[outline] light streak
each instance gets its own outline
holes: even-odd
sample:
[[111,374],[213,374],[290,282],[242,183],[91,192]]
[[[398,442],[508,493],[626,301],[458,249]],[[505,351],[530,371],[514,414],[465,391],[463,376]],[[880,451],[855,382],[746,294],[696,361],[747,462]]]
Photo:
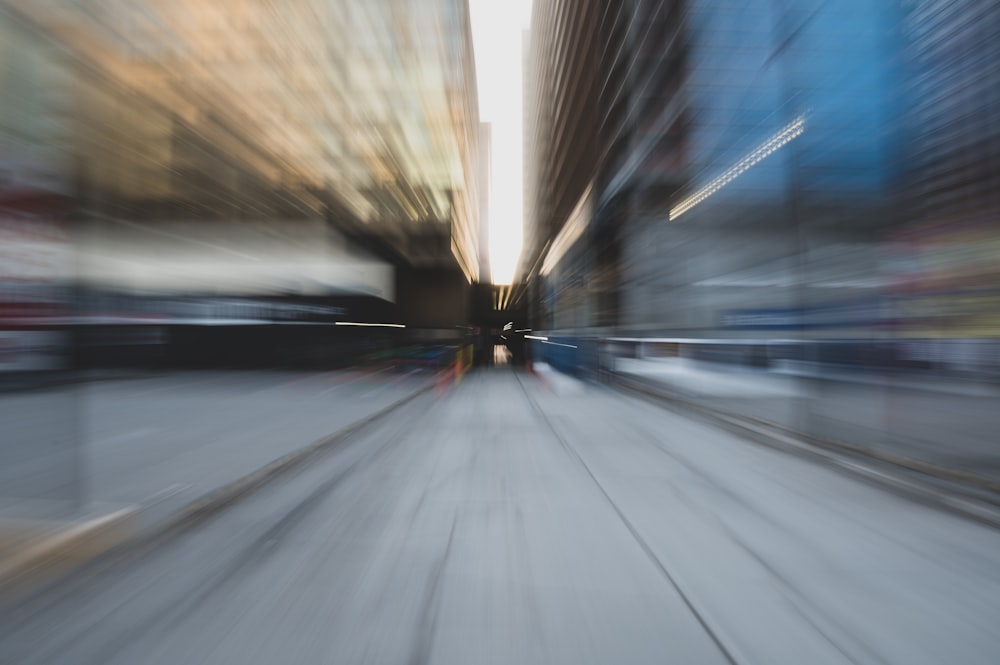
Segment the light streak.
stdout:
[[675,220],[688,211],[731,182],[740,175],[803,133],[805,126],[805,116],[799,116],[773,136],[753,151],[723,173],[689,196],[684,199],[670,210],[669,219]]

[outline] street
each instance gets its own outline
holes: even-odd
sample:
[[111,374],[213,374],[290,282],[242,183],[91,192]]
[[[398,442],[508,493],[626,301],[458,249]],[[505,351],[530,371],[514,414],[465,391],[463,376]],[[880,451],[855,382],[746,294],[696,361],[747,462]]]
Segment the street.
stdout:
[[508,367],[472,372],[443,394],[425,393],[314,461],[156,549],[135,553],[119,565],[6,611],[0,631],[2,661],[21,664],[206,663],[879,663],[995,663],[1000,653],[1000,532],[913,501],[825,466],[762,445],[616,392],[563,377],[546,382]]

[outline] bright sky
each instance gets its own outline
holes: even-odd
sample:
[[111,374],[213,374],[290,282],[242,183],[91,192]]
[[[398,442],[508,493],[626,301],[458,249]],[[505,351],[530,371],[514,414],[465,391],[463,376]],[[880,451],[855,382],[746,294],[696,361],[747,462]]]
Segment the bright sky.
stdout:
[[492,123],[492,185],[490,194],[488,242],[493,284],[508,284],[513,281],[523,241],[522,122],[522,33],[529,27],[532,0],[468,0],[476,61],[481,121]]

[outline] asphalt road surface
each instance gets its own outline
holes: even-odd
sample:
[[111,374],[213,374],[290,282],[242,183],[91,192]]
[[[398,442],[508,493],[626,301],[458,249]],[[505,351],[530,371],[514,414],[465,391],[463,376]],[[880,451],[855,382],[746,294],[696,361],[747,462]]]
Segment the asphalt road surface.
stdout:
[[420,397],[324,456],[166,544],[50,595],[7,611],[0,625],[0,662],[25,664],[243,663],[573,663],[792,663],[983,663],[1000,663],[1000,532],[907,499],[819,464],[769,448],[615,392],[564,380],[547,383],[506,368],[469,374],[447,393]]

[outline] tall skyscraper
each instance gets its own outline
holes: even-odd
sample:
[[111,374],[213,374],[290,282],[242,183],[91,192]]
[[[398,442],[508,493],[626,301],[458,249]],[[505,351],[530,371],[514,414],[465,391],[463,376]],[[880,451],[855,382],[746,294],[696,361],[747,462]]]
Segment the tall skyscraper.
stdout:
[[[804,328],[803,319],[817,311],[856,310],[877,291],[877,242],[886,227],[895,223],[890,204],[900,169],[902,90],[898,40],[893,36],[899,13],[892,3],[755,0],[736,4],[719,0],[644,0],[572,3],[538,0],[530,51],[532,133],[528,168],[532,258],[542,327],[711,335],[749,321],[746,312],[770,313],[772,328]],[[851,326],[863,328],[871,322],[856,319]]]

